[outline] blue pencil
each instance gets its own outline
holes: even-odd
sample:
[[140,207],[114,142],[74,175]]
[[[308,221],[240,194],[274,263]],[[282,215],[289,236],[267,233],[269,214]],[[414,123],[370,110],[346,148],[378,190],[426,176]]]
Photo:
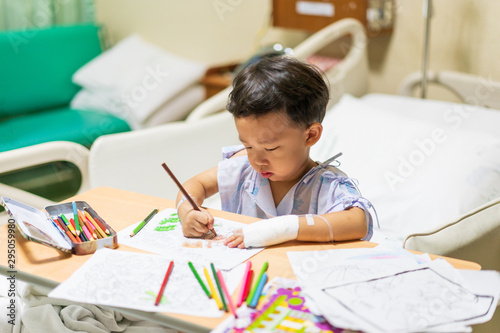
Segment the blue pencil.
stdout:
[[256,289],[252,299],[249,305],[251,308],[255,308],[257,305],[262,292],[264,287],[266,283],[268,278],[267,273],[264,273],[262,276]]

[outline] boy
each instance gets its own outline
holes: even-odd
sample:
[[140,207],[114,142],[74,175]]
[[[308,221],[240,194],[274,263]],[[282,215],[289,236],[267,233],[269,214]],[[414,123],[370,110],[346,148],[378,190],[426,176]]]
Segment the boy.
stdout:
[[[223,210],[265,219],[246,226],[240,231],[227,238],[224,242],[228,247],[254,247],[267,246],[291,240],[327,242],[360,239],[369,240],[372,234],[373,222],[370,202],[360,196],[354,183],[341,171],[329,164],[333,159],[320,163],[314,162],[309,156],[309,149],[321,138],[322,124],[329,98],[329,89],[319,71],[312,66],[290,57],[274,57],[263,59],[247,67],[235,77],[227,108],[233,115],[242,146],[232,147],[224,153],[225,158],[219,165],[188,180],[183,186],[199,205],[208,197],[219,191]],[[179,216],[182,222],[184,236],[199,237],[212,228],[214,219],[206,210],[196,211],[179,195],[177,199]]]

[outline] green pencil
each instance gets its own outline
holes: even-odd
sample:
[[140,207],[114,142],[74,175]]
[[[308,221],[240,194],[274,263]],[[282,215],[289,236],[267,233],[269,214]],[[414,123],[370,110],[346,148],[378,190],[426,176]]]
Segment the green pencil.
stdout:
[[138,233],[151,219],[158,211],[158,209],[154,209],[140,224],[136,227],[130,235],[130,237],[132,237]]
[[228,309],[225,301],[223,292],[214,266],[213,263],[210,263],[211,269],[218,289],[223,306],[224,309],[227,313]]
[[193,273],[204,291],[209,298],[211,298],[211,295],[209,291],[201,279],[199,275],[195,269],[193,265],[189,260],[188,263],[188,264],[190,268]]
[[251,290],[246,300],[246,301],[249,306],[251,302],[256,290],[260,280],[261,280],[263,274],[264,274],[268,267],[268,263],[266,260],[263,265],[259,274],[253,285]]

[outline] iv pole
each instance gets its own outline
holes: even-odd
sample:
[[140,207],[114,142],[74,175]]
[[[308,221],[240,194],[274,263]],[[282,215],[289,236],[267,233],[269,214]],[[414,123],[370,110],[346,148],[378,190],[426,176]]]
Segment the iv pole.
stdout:
[[423,14],[426,20],[425,25],[425,35],[424,46],[422,66],[422,70],[421,93],[421,98],[424,99],[426,98],[427,88],[427,81],[428,69],[427,71],[428,63],[429,48],[430,28],[430,22],[432,14],[432,0],[424,0]]

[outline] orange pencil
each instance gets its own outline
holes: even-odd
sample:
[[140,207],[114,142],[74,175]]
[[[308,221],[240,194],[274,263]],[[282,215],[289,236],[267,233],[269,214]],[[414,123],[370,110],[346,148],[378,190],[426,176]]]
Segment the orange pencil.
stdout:
[[105,234],[110,235],[110,231],[104,225],[97,217],[93,218],[89,211],[85,208],[84,207],[84,211],[88,212],[89,213],[89,217],[90,215],[97,224],[98,224],[101,229]]
[[91,226],[91,224],[81,210],[78,210],[78,213],[79,219],[83,225],[85,225],[90,234],[94,239],[98,239],[98,237],[95,231],[95,227]]
[[84,209],[84,211],[85,215],[88,219],[95,227],[96,232],[99,234],[100,234],[101,238],[103,238],[107,237],[105,233],[99,226],[93,218],[89,213],[89,212]]

